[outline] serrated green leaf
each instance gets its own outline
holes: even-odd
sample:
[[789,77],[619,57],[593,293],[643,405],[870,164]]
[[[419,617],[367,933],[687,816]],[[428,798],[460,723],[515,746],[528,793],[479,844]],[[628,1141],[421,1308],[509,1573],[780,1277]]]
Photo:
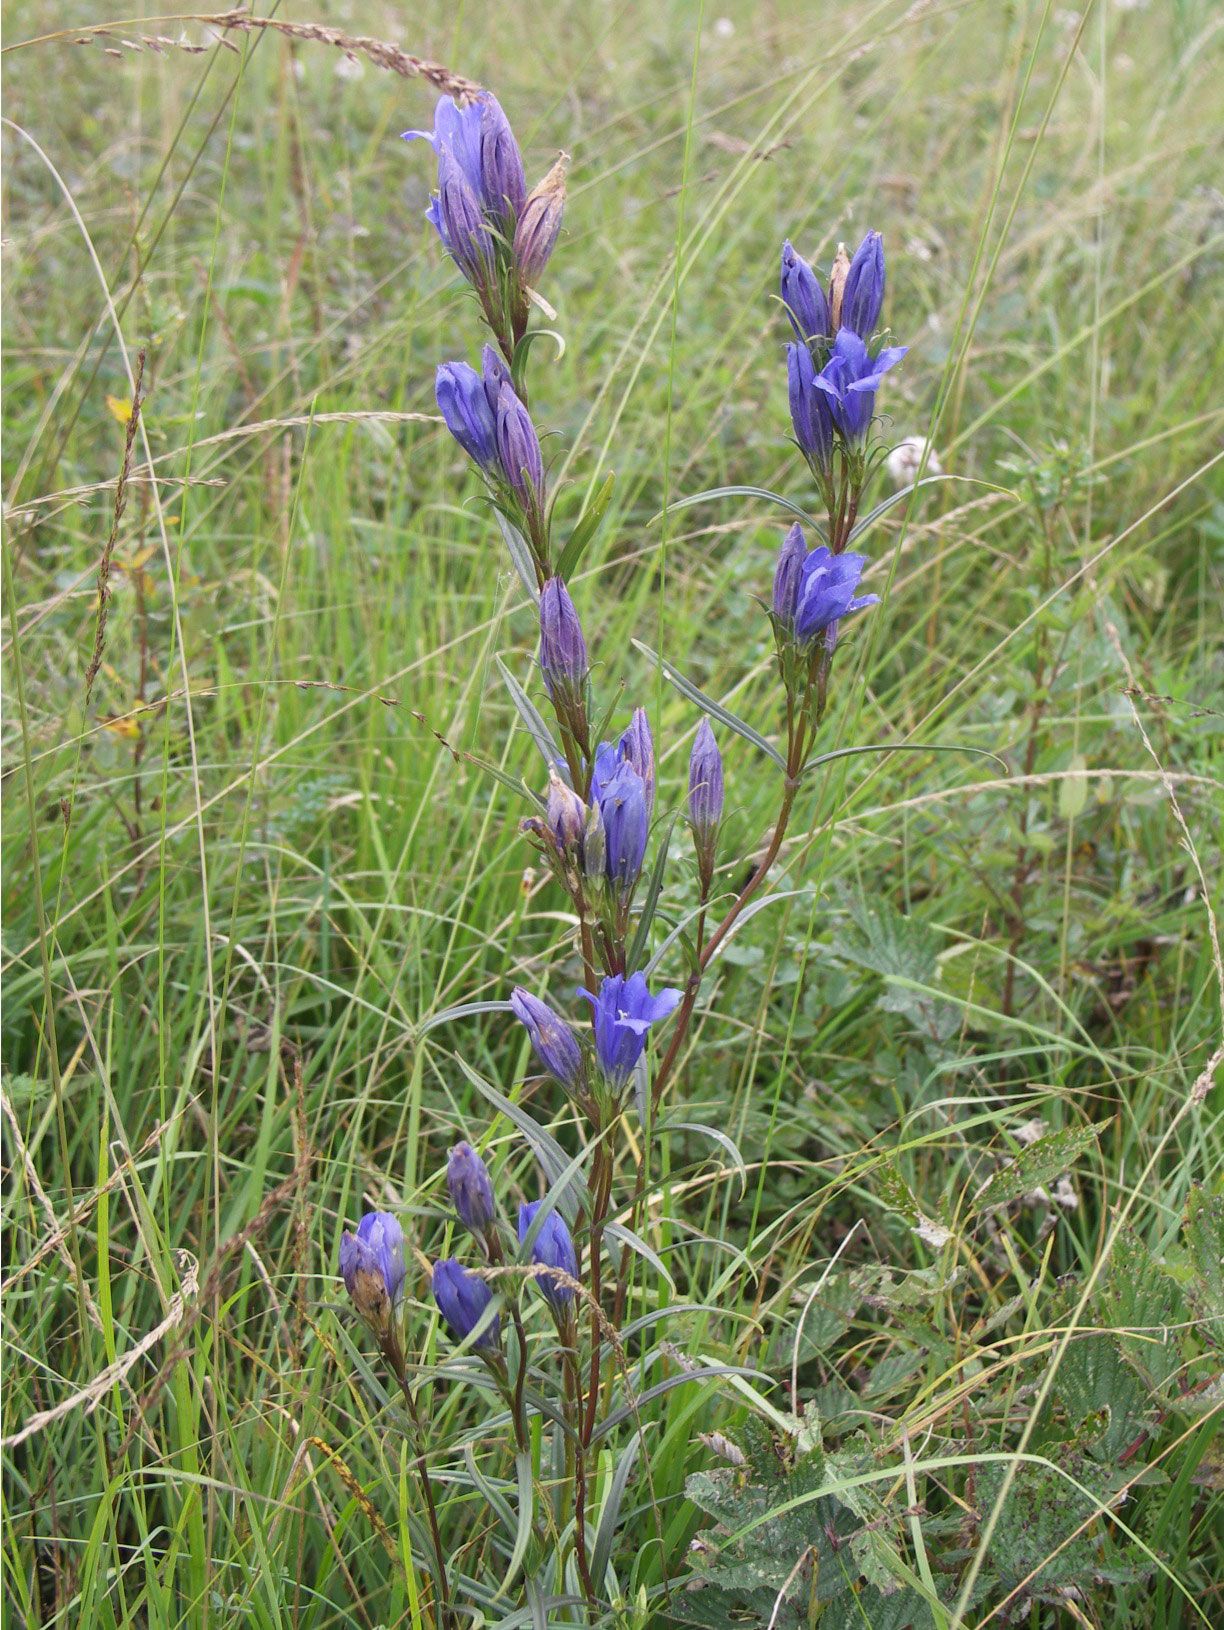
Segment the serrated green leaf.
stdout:
[[1095,1147],[1101,1130],[1097,1125],[1064,1129],[1039,1138],[992,1175],[973,1198],[972,1209],[978,1214],[1021,1198],[1035,1188],[1050,1185],[1086,1152]]

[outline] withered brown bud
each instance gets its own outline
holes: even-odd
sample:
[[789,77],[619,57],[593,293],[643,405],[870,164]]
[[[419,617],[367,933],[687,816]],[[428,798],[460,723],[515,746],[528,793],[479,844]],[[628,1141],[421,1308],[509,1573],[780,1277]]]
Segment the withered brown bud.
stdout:
[[520,275],[527,284],[533,284],[544,269],[553,251],[561,224],[565,200],[565,180],[570,161],[567,154],[561,152],[556,163],[528,196],[518,218],[514,238],[514,252]]
[[840,326],[845,285],[851,262],[844,243],[840,243],[833,263],[830,281],[829,297],[831,328],[835,337]]

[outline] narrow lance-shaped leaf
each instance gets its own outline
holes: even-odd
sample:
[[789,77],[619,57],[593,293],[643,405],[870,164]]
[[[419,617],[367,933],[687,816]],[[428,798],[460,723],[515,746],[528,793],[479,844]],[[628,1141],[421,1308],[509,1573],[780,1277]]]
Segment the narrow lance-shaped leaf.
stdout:
[[819,536],[821,540],[827,542],[825,528],[817,519],[787,497],[771,490],[748,485],[731,485],[707,490],[680,498],[669,504],[667,511],[662,511],[655,515],[649,524],[653,525],[662,518],[663,513],[671,513],[703,502],[736,497],[761,499],[777,505],[800,519]]
[[703,711],[764,752],[785,772],[785,761],[779,752],[755,729],[721,704],[716,702],[688,680],[668,661],[642,642],[634,638],[633,645],[658,666],[667,680]]
[[519,530],[510,522],[500,509],[495,509],[496,518],[513,565],[522,584],[534,604],[538,605],[539,593],[534,562],[529,546]]
[[614,474],[610,472],[598,490],[591,499],[584,514],[575,526],[561,553],[556,566],[556,575],[568,580],[576,570],[585,551],[602,521],[610,501],[614,482]]
[[522,687],[498,655],[495,660],[515,707],[536,744],[547,766],[551,769],[562,759],[561,751],[544,720]]

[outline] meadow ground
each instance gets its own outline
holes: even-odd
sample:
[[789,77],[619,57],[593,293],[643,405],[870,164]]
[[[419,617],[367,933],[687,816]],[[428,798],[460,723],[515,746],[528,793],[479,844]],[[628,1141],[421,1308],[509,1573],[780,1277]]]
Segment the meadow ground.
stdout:
[[[696,710],[630,642],[641,639],[771,737],[779,730],[777,679],[764,615],[782,514],[761,498],[680,498],[745,483],[814,501],[789,433],[776,256],[785,235],[816,261],[875,225],[888,243],[890,328],[913,348],[881,398],[889,437],[931,433],[949,482],[888,513],[865,544],[883,604],[854,628],[825,730],[826,742],[974,746],[1004,761],[927,750],[839,759],[804,786],[773,891],[717,962],[675,1080],[640,1231],[674,1286],[643,1262],[634,1309],[676,1305],[630,1345],[638,1414],[604,1441],[595,1475],[607,1624],[1171,1626],[1224,1624],[1219,933],[1222,543],[1221,16],[1210,0],[1053,6],[1034,0],[770,0],[353,4],[283,13],[396,43],[496,89],[538,176],[562,147],[573,156],[565,230],[546,281],[564,346],[535,346],[532,394],[568,525],[613,471],[611,504],[574,580],[605,700],[649,705],[660,750],[660,808],[680,806]],[[564,1004],[578,974],[560,895],[520,836],[515,777],[540,771],[494,659],[529,680],[535,622],[471,473],[434,414],[435,364],[476,353],[476,311],[423,219],[430,155],[397,137],[432,118],[432,89],[321,41],[130,18],[102,38],[95,9],[10,0],[4,61],[4,1080],[5,1598],[14,1622],[83,1626],[433,1624],[411,1458],[335,1272],[340,1231],[371,1203],[397,1212],[409,1234],[408,1324],[426,1365],[446,1357],[423,1266],[452,1236],[439,1172],[457,1135],[485,1149],[507,1203],[539,1192],[530,1148],[472,1081],[490,1081],[577,1152],[577,1128],[505,1013],[435,1019],[526,984]],[[516,1472],[473,1389],[441,1380],[421,1392],[446,1544],[488,1623],[528,1623],[497,1519]],[[777,799],[762,755],[726,733],[727,860],[760,849]],[[687,839],[678,838],[654,939],[692,907]],[[123,516],[113,504],[141,356],[144,400]],[[694,1362],[750,1372],[685,1377]]]

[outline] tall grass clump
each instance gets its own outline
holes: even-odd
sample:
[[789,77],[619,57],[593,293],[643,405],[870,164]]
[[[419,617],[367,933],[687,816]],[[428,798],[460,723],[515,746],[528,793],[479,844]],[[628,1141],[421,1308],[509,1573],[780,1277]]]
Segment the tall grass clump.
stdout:
[[77,25],[16,0],[5,51],[4,1547],[6,1610],[26,1624],[799,1626],[1210,1625],[1220,1621],[1224,1211],[1218,1085],[1224,1056],[1219,894],[1221,208],[1212,165],[1221,47],[1211,6],[908,4],[619,8],[421,8],[410,24],[384,8]]

